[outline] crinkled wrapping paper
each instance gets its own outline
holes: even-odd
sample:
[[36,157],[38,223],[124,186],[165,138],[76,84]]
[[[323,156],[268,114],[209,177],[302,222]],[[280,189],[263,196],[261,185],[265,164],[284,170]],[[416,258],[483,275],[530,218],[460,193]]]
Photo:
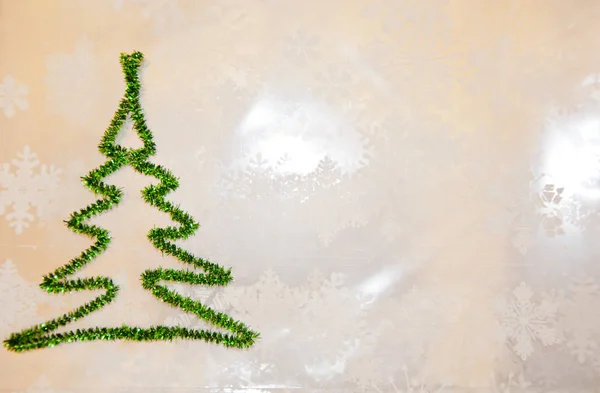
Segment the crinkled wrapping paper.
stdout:
[[[72,311],[99,295],[91,292],[51,295],[38,288],[44,275],[65,264],[91,245],[89,239],[71,232],[62,221],[96,200],[79,179],[107,160],[96,150],[125,90],[118,54],[143,51],[141,104],[158,149],[151,161],[174,172],[181,186],[166,197],[201,224],[194,236],[176,243],[182,248],[232,270],[233,281],[223,288],[168,283],[169,288],[247,324],[262,335],[254,347],[243,351],[198,341],[70,343],[23,353],[0,351],[0,391],[14,393],[119,392],[460,392],[537,393],[596,392],[600,382],[600,181],[600,26],[600,5],[593,1],[357,0],[305,1],[259,0],[185,1],[181,0],[29,1],[0,0],[0,332],[1,338]],[[143,201],[140,191],[156,182],[126,166],[105,180],[124,190],[120,205],[90,221],[112,233],[110,248],[76,275],[110,277],[121,289],[115,302],[70,325],[69,329],[130,325],[206,329],[206,323],[158,300],[141,286],[140,275],[149,268],[181,269],[176,259],[159,253],[145,237],[150,229],[174,224],[168,216]],[[136,149],[143,146],[127,122],[116,142]]]

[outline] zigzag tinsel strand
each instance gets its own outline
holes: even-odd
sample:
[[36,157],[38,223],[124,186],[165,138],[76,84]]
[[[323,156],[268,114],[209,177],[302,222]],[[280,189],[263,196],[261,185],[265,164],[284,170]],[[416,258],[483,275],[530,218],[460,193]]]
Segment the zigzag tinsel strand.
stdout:
[[[143,60],[143,53],[135,52],[131,54],[121,54],[121,63],[125,75],[126,91],[114,116],[99,145],[99,150],[108,160],[82,178],[83,184],[101,198],[88,206],[72,214],[66,224],[73,232],[83,234],[95,240],[94,244],[66,264],[44,277],[40,287],[49,293],[62,294],[74,291],[103,290],[103,294],[86,304],[59,317],[10,335],[4,342],[5,348],[18,352],[54,346],[68,342],[102,340],[123,340],[148,341],[182,339],[202,340],[230,347],[245,348],[252,346],[260,335],[224,313],[217,312],[200,302],[181,295],[160,283],[171,282],[213,286],[225,286],[232,280],[231,272],[216,264],[195,256],[175,245],[174,241],[192,236],[199,226],[190,215],[165,199],[166,195],[178,188],[178,180],[166,169],[147,160],[157,152],[152,135],[146,124],[140,101],[140,82],[138,72]],[[169,214],[179,227],[154,228],[148,232],[148,238],[157,249],[192,267],[203,269],[203,273],[187,270],[165,269],[161,268],[144,271],[141,276],[142,286],[159,299],[186,312],[191,313],[228,333],[168,326],[156,326],[145,328],[124,325],[119,327],[98,327],[59,333],[54,332],[61,327],[78,320],[110,303],[116,298],[119,288],[109,277],[102,276],[87,278],[72,279],[68,278],[87,265],[107,249],[111,239],[107,229],[85,223],[89,218],[105,212],[119,204],[123,192],[115,186],[104,183],[103,179],[129,164],[138,173],[154,177],[159,180],[159,184],[146,187],[142,192],[144,200],[161,211]],[[116,143],[117,135],[128,117],[133,121],[134,129],[143,142],[143,147],[136,149],[125,148]]]

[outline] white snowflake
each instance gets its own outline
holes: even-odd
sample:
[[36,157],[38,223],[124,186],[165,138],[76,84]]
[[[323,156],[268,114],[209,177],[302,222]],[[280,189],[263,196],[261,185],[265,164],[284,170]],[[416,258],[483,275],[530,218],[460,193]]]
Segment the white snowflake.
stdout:
[[530,226],[524,225],[517,225],[513,228],[511,236],[510,241],[513,247],[523,256],[527,254],[534,246],[536,241],[534,231]]
[[[257,349],[257,356],[262,356],[265,362],[268,351],[274,352],[268,355],[277,358],[272,360],[282,359],[293,353],[295,366],[303,368],[312,379],[319,380],[329,378],[332,374],[341,372],[352,355],[356,343],[360,338],[364,323],[364,310],[360,310],[360,302],[356,297],[354,292],[344,285],[341,275],[335,274],[309,281],[304,285],[291,287],[282,282],[276,273],[270,269],[265,271],[254,285],[248,286],[229,285],[223,289],[223,300],[232,308],[228,312],[231,316],[244,322],[261,332],[261,347]],[[297,344],[289,345],[292,341]]]
[[357,88],[360,82],[360,78],[359,74],[353,71],[351,65],[345,62],[337,62],[324,65],[316,71],[313,90],[316,95],[331,105],[346,109],[358,104],[362,98]]
[[291,59],[302,62],[311,60],[316,55],[317,47],[320,41],[319,37],[310,34],[302,28],[289,35],[285,40],[285,52],[289,57]]
[[178,0],[112,0],[113,8],[117,11],[122,11],[124,5],[130,5],[139,6],[141,15],[145,19],[150,19],[154,21],[155,28],[156,32],[161,32],[169,26],[180,26],[186,19],[185,13],[180,7]]
[[[271,269],[265,271],[254,285],[250,286],[238,286],[230,285],[224,288],[223,294],[224,300],[245,322],[259,330],[268,328],[274,324],[281,321],[280,317],[285,317],[297,319],[297,309],[305,305],[307,300],[296,296],[293,290],[280,281],[279,276]],[[277,309],[277,313],[273,312]]]
[[600,323],[600,312],[597,306],[600,293],[600,287],[593,277],[583,276],[574,278],[569,288],[569,292],[566,299],[561,305],[561,313],[564,317],[562,322],[565,330],[565,334],[566,346],[581,364],[592,358],[593,358],[599,346],[600,337],[598,336]]
[[497,300],[496,310],[503,335],[507,341],[512,342],[512,348],[522,360],[526,360],[534,351],[533,342],[539,339],[544,346],[556,344],[559,340],[558,332],[555,326],[558,304],[548,296],[543,296],[542,301],[536,304],[533,300],[534,293],[524,282],[512,291],[514,300],[510,301],[504,298]]
[[[43,218],[48,207],[54,199],[54,193],[57,188],[61,171],[52,165],[48,166],[44,164],[40,165],[37,155],[30,150],[29,146],[25,146],[22,152],[17,154],[17,158],[8,163],[0,163],[0,215],[5,215],[6,219],[17,235],[21,234],[35,218]],[[36,208],[35,212],[29,211],[32,206]],[[12,211],[8,212],[6,206],[12,207]],[[14,173],[11,169],[11,164],[16,168]]]
[[519,392],[526,393],[536,393],[539,391],[533,387],[532,384],[525,376],[522,372],[517,374],[510,372],[506,375],[492,375],[491,380],[493,388],[492,392],[497,393],[515,393]]
[[36,315],[37,306],[36,305],[37,295],[39,291],[35,285],[22,278],[11,260],[6,260],[0,267],[0,311],[0,333],[4,336],[12,331],[17,325],[25,327],[32,322]]
[[5,116],[9,118],[13,117],[16,112],[15,107],[21,110],[25,110],[28,109],[28,102],[25,97],[28,93],[28,87],[24,85],[19,85],[11,75],[6,75],[0,87],[0,108],[2,108]]
[[[317,288],[312,289],[306,286],[300,287],[296,295],[299,300],[308,297],[304,309],[301,313],[302,317],[296,326],[307,336],[312,338],[306,342],[306,347],[312,347],[318,350],[328,364],[328,368],[333,371],[337,368],[335,363],[339,363],[338,367],[343,367],[345,361],[353,351],[355,346],[355,340],[362,335],[363,329],[365,323],[363,311],[357,311],[361,305],[361,301],[356,297],[356,293],[344,285],[344,278],[342,274],[333,273],[327,277],[323,278]],[[324,372],[323,368],[319,372]]]
[[45,80],[47,88],[47,100],[49,107],[52,112],[63,116],[68,120],[78,125],[87,124],[91,115],[95,112],[102,85],[97,75],[100,75],[99,64],[93,52],[93,43],[85,37],[78,41],[72,53],[66,54],[61,53],[49,55],[46,60],[47,74]]

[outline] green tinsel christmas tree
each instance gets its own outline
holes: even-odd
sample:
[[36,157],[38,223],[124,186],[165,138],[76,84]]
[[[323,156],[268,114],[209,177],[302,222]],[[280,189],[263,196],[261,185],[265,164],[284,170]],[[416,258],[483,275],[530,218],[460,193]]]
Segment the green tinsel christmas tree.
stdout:
[[[108,158],[106,162],[83,177],[83,183],[101,199],[71,215],[66,225],[73,231],[95,239],[95,243],[67,264],[44,277],[40,287],[49,293],[62,293],[89,290],[104,290],[103,294],[73,311],[12,335],[4,341],[5,348],[18,352],[53,346],[67,342],[101,340],[126,340],[145,341],[181,339],[205,340],[230,347],[245,348],[252,346],[259,335],[244,324],[223,313],[217,312],[195,300],[182,296],[161,283],[172,282],[213,286],[225,286],[232,280],[231,272],[218,265],[197,257],[175,245],[172,241],[189,238],[200,227],[189,214],[165,200],[165,195],[178,188],[178,180],[166,169],[147,160],[157,152],[152,135],[146,124],[140,102],[140,84],[138,70],[143,61],[143,53],[135,52],[131,54],[121,54],[121,62],[125,76],[126,92],[99,146],[100,152]],[[141,192],[145,201],[168,215],[181,226],[151,229],[148,233],[148,238],[156,248],[165,254],[172,255],[180,261],[202,269],[203,273],[186,270],[162,269],[145,270],[141,276],[143,287],[161,300],[229,332],[223,333],[179,327],[161,326],[143,328],[124,325],[120,327],[99,327],[59,333],[53,333],[60,327],[76,321],[107,305],[116,298],[119,288],[110,278],[101,276],[88,278],[68,279],[106,250],[110,242],[109,230],[85,223],[87,219],[109,210],[118,204],[123,194],[116,186],[103,183],[104,178],[128,165],[141,174],[152,176],[160,180],[160,184],[147,187]],[[126,148],[116,144],[117,135],[129,115],[133,122],[135,131],[143,142],[143,147],[136,149]]]

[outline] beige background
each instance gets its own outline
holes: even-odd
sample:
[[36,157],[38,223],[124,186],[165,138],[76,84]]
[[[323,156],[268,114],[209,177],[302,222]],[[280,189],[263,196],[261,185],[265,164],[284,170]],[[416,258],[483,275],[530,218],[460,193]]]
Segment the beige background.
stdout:
[[[262,333],[262,340],[250,351],[235,351],[200,343],[79,343],[23,354],[0,352],[0,392],[170,392],[223,391],[258,392],[595,392],[600,383],[599,199],[600,151],[600,3],[589,0],[411,0],[233,0],[211,1],[155,0],[0,0],[0,332],[2,336],[54,317],[83,303],[91,294],[47,295],[38,288],[42,275],[67,262],[90,243],[63,226],[69,213],[94,201],[92,194],[81,186],[78,178],[105,161],[96,148],[124,90],[118,53],[139,50],[145,53],[143,107],[159,148],[155,160],[179,175],[182,187],[170,196],[201,223],[200,231],[182,246],[233,269],[235,282],[225,289],[178,288],[244,321]],[[144,234],[155,225],[169,225],[168,219],[141,201],[139,191],[149,182],[127,167],[109,180],[127,193],[119,207],[92,221],[111,230],[114,240],[109,250],[81,274],[110,274],[123,288],[115,303],[71,327],[168,324],[197,327],[199,322],[160,303],[139,286],[139,273],[153,266],[178,266],[151,247]],[[139,143],[126,127],[120,141],[130,147]]]

